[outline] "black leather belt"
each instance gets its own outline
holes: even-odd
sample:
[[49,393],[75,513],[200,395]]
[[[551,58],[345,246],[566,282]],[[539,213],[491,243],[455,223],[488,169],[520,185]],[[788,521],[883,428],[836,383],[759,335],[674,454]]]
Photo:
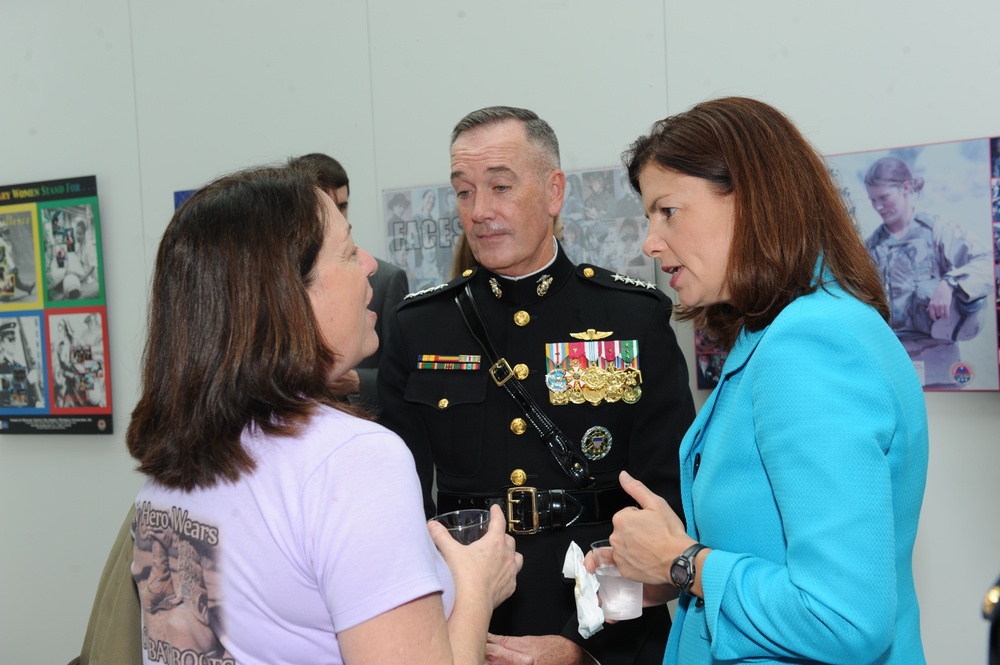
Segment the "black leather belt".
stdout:
[[464,494],[437,492],[437,511],[441,513],[470,508],[489,509],[492,504],[500,505],[507,519],[509,532],[518,535],[527,535],[574,526],[608,523],[614,514],[623,508],[636,505],[634,501],[621,487],[592,490],[548,490],[531,487],[509,487],[502,495]]

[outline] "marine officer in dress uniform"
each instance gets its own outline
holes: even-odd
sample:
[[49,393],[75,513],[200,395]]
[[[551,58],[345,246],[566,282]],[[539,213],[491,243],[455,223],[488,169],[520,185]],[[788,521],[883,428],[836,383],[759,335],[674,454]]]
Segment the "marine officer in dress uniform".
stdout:
[[[578,633],[573,584],[561,572],[569,543],[574,540],[584,551],[611,532],[610,516],[631,502],[617,482],[622,468],[657,489],[679,512],[678,445],[694,415],[685,364],[669,322],[671,303],[656,287],[591,265],[574,266],[553,236],[553,221],[562,206],[565,177],[559,165],[558,142],[550,126],[529,110],[495,106],[472,113],[459,122],[452,135],[451,176],[463,229],[480,266],[445,284],[408,295],[384,324],[386,335],[378,382],[383,424],[399,434],[412,450],[424,488],[427,517],[461,508],[501,504],[524,561],[515,594],[494,611],[487,662],[516,662],[517,651],[533,655],[536,663],[627,663],[661,663],[670,618],[665,607],[648,608],[640,619],[609,625],[586,641]],[[553,455],[532,423],[540,420],[511,395],[506,382],[517,382],[571,443],[566,455]],[[467,288],[499,357],[493,359],[467,327],[455,298]],[[586,467],[580,482],[570,475],[575,459]],[[437,496],[431,496],[435,473]]]

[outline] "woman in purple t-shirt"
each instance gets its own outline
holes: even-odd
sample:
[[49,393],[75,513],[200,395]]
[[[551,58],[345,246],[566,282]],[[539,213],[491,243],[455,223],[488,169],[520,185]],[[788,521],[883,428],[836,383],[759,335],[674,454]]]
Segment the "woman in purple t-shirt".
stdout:
[[436,522],[425,527],[413,461],[402,442],[369,419],[369,414],[338,399],[330,383],[377,349],[368,277],[376,271],[376,261],[353,243],[349,226],[334,202],[304,174],[287,168],[257,168],[224,177],[200,189],[177,210],[162,239],[156,259],[140,398],[127,431],[127,446],[148,480],[137,497],[132,572],[138,588],[142,614],[144,662],[297,663],[483,663],[488,622],[493,608],[512,593],[521,561],[497,508],[487,535],[469,546],[460,545]]

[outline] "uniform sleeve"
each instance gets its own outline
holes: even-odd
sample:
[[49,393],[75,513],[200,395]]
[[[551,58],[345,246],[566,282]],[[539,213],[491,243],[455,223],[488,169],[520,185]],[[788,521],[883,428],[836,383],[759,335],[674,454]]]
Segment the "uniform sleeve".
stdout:
[[751,384],[754,437],[784,531],[785,559],[783,564],[752,555],[714,550],[707,558],[702,577],[712,655],[720,661],[784,657],[829,663],[865,663],[890,647],[896,608],[894,511],[888,453],[899,411],[887,373],[893,369],[877,363],[864,333],[871,328],[843,317],[835,327],[815,315],[810,320],[772,326],[752,357],[743,381]]
[[988,295],[994,286],[993,271],[993,257],[986,247],[981,246],[965,232],[954,224],[939,222],[934,225],[934,238],[942,275],[946,274],[954,277],[970,300],[974,300]]
[[418,501],[419,487],[411,457],[402,442],[390,432],[380,431],[356,436],[327,458],[307,480],[303,493],[306,545],[320,592],[325,600],[336,631],[342,631],[417,598],[445,590],[438,572],[438,554],[431,539]]
[[380,422],[401,437],[412,453],[420,483],[425,514],[429,518],[436,514],[431,492],[434,470],[430,435],[415,405],[406,401],[404,395],[409,375],[415,366],[416,356],[408,352],[406,342],[401,333],[398,316],[398,311],[394,310],[383,324],[383,331],[386,337],[378,374],[378,401],[381,411]]

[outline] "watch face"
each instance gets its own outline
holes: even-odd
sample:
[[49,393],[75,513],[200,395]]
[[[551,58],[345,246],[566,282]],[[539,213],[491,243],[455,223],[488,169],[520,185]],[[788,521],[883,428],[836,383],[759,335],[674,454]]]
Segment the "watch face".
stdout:
[[675,586],[683,586],[687,583],[688,577],[688,572],[685,566],[678,562],[674,562],[671,566],[670,573],[672,581]]

